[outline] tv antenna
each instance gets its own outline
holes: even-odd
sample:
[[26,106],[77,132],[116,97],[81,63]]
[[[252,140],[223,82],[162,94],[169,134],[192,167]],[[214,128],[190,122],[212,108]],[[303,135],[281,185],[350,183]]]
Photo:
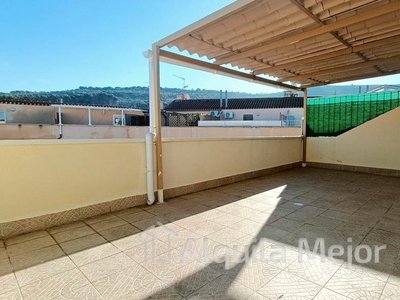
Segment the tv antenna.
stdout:
[[175,75],[172,76],[174,76],[181,79],[183,81],[182,88],[183,89],[187,88],[189,86],[185,84],[185,78]]

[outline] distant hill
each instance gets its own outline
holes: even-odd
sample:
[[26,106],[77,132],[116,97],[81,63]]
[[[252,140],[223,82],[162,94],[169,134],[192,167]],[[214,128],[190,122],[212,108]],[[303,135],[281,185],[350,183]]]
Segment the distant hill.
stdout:
[[[148,87],[135,86],[131,87],[86,87],[82,86],[77,89],[73,90],[46,92],[14,91],[7,93],[0,93],[0,100],[18,100],[40,102],[60,103],[62,98],[62,102],[68,104],[89,104],[135,108],[144,109],[148,109]],[[378,87],[379,85],[342,85],[338,86],[326,86],[311,88],[308,92],[308,96],[325,96],[364,93],[369,90]],[[220,91],[200,89],[183,90],[179,88],[161,88],[161,98],[163,102],[168,103],[175,99],[177,94],[185,93],[189,95],[191,99],[213,99],[220,97]],[[284,92],[272,93],[250,93],[228,92],[228,98],[245,98],[278,97],[283,97]]]

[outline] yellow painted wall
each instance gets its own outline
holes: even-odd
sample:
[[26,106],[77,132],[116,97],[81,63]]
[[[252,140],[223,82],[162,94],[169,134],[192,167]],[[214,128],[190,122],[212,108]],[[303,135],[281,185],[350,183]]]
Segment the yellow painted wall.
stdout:
[[[1,204],[0,223],[54,213],[104,202],[129,196],[146,194],[145,144],[143,140],[113,140],[42,140],[0,141],[0,163],[2,170],[0,177]],[[163,142],[164,182],[165,189],[187,185],[224,177],[301,161],[301,138],[296,138],[200,139],[176,140],[167,140]]]
[[384,114],[349,131],[335,138],[307,138],[307,161],[334,164],[338,164],[367,167],[390,169],[400,170],[400,107]]
[[1,204],[0,215],[0,223],[62,211],[108,201],[128,196],[146,194],[145,145],[143,141],[111,140],[60,140],[56,141],[42,140],[35,141],[0,141],[0,164],[2,169],[0,177]]
[[277,166],[301,161],[301,149],[302,145],[301,138],[273,138],[253,139],[249,138],[247,139],[214,139],[171,141],[163,142],[164,183],[164,189],[177,187],[243,173],[260,170]]

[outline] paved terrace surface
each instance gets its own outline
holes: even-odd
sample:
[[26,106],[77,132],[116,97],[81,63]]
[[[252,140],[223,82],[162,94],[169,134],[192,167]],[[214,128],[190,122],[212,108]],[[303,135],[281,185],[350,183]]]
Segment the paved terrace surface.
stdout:
[[[17,236],[0,242],[0,299],[384,299],[400,299],[400,179],[347,172],[307,168],[292,170],[196,193],[169,200],[167,204],[133,208],[33,233]],[[321,261],[323,256],[309,257],[297,248],[299,238],[306,238],[312,250],[316,238],[325,238],[325,255],[330,245],[344,245],[345,252],[335,261]],[[386,244],[387,250],[380,250],[380,263],[371,262],[362,264],[353,261],[358,257],[366,261],[370,259],[365,248],[357,253],[354,249],[359,244],[372,246]],[[155,227],[143,234],[143,230],[158,222],[167,225]],[[196,259],[197,255],[209,258]],[[346,254],[348,246],[353,248]],[[337,247],[335,253],[341,252]]]

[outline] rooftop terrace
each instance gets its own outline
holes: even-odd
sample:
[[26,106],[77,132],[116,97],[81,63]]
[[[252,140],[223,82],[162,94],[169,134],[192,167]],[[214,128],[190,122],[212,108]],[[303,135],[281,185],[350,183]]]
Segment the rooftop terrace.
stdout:
[[[136,207],[48,229],[10,238],[0,243],[0,299],[295,299],[400,299],[400,178],[312,168],[299,168],[170,199],[162,205]],[[325,255],[330,245],[344,245],[345,253],[336,260],[321,262],[321,256],[310,258],[297,248],[299,238],[306,238],[312,251],[316,238],[325,238]],[[379,262],[357,263],[357,245],[384,245],[388,247],[380,252]],[[244,258],[242,262],[234,262],[234,254]],[[360,253],[360,258],[368,260],[364,248]],[[165,225],[151,228],[157,221]],[[346,252],[349,245],[353,246],[348,257]]]

